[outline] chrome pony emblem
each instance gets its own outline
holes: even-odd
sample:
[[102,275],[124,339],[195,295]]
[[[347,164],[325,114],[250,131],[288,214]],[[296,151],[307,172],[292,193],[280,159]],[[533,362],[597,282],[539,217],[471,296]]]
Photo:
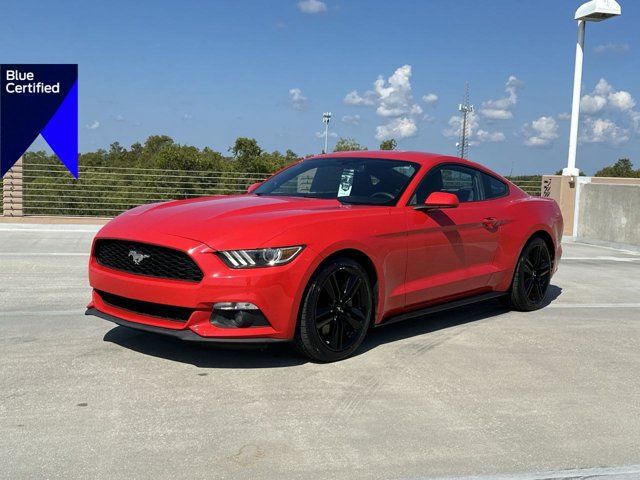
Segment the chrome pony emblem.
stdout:
[[127,257],[131,257],[133,261],[136,265],[138,265],[145,259],[150,257],[150,255],[140,253],[134,250],[130,250]]

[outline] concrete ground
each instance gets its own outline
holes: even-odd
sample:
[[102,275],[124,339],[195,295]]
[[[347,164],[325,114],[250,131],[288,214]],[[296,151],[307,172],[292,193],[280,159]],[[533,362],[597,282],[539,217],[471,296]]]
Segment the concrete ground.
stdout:
[[640,319],[640,254],[568,243],[560,270],[552,283],[546,308],[534,313],[507,312],[496,302],[483,303],[373,331],[358,356],[329,366],[309,363],[281,346],[263,351],[218,349],[184,343],[123,328],[82,313],[90,295],[86,277],[87,252],[96,226],[68,225],[63,226],[0,224],[0,478],[211,478],[222,479],[347,478],[422,478],[504,474],[511,478],[640,478]]

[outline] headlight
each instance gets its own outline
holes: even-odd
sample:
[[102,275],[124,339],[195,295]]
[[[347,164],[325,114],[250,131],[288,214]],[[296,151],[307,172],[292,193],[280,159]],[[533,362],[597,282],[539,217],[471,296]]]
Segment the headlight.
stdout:
[[291,246],[287,247],[280,247],[260,249],[219,251],[215,253],[230,267],[238,269],[241,268],[251,268],[275,266],[287,264],[293,260],[302,250],[305,246]]

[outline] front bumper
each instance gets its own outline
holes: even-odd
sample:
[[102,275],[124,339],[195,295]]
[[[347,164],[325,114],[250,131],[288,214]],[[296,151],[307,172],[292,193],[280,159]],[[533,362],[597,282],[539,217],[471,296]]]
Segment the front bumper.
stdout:
[[[294,335],[300,301],[309,277],[315,266],[316,256],[307,248],[290,264],[274,267],[250,269],[231,269],[222,262],[207,245],[197,241],[171,235],[154,234],[152,239],[137,234],[135,239],[118,237],[117,239],[150,243],[187,252],[204,273],[204,277],[199,283],[142,276],[108,268],[98,264],[92,254],[89,264],[89,281],[94,290],[88,312],[116,323],[134,328],[172,335],[187,340],[233,342],[243,343],[257,341],[266,342],[291,340]],[[250,302],[258,307],[268,322],[269,326],[255,326],[243,328],[222,327],[212,324],[211,319],[214,304],[221,302]],[[178,321],[142,314],[107,303],[100,296],[99,291],[139,301],[187,308],[193,311],[186,321]]]
[[289,340],[274,338],[225,338],[203,337],[188,329],[178,330],[154,326],[141,323],[128,321],[118,317],[104,313],[94,308],[88,308],[84,315],[92,315],[112,322],[122,326],[134,329],[173,337],[185,341],[199,342],[219,344],[255,344],[278,343],[286,342]]

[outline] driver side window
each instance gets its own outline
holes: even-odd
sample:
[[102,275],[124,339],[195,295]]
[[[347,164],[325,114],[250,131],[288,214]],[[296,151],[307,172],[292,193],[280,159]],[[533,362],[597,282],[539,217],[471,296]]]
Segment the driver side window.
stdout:
[[483,200],[484,196],[481,180],[481,172],[461,165],[449,164],[435,168],[427,174],[417,187],[415,192],[410,201],[410,205],[416,205],[423,204],[431,193],[436,192],[443,192],[455,194],[458,198],[459,202],[462,203]]

